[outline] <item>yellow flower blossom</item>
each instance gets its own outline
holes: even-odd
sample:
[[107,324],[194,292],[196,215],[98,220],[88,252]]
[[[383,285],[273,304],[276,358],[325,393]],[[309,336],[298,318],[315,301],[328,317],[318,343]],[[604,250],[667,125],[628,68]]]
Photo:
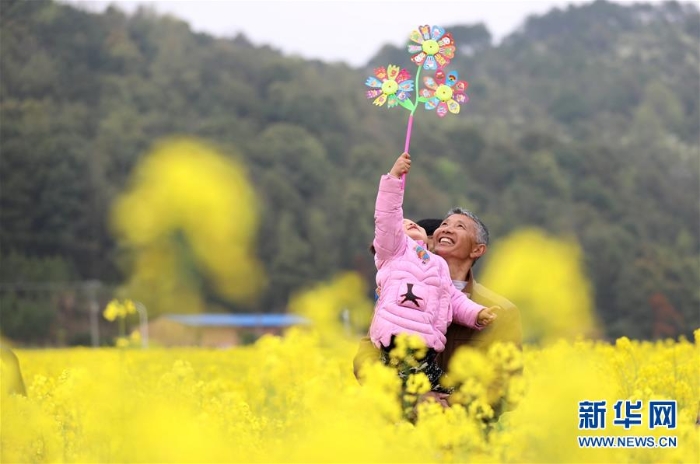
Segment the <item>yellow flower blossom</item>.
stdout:
[[481,277],[482,283],[487,287],[517,303],[522,315],[523,333],[526,341],[553,341],[562,337],[572,339],[582,335],[593,336],[599,331],[594,313],[591,286],[583,270],[581,249],[574,238],[560,238],[548,236],[545,232],[535,229],[526,229],[517,231],[499,242],[489,254],[489,261]]
[[110,322],[116,320],[120,315],[120,303],[116,300],[111,300],[106,307],[103,313],[104,318]]
[[474,349],[463,347],[455,353],[451,360],[449,368],[449,376],[452,382],[460,382],[472,378],[483,384],[488,384],[495,378],[496,374],[493,363],[481,352]]
[[617,348],[623,351],[629,351],[631,348],[631,344],[630,339],[624,336],[617,339],[615,344]]
[[134,302],[128,299],[123,301],[123,302],[117,299],[112,299],[108,304],[103,312],[103,315],[108,321],[112,322],[118,319],[124,319],[128,315],[137,313]]
[[[407,348],[408,348],[417,352],[426,349],[426,344],[420,336],[413,334],[409,334],[404,337]],[[419,357],[421,356],[416,356]]]
[[140,344],[142,340],[141,334],[139,330],[136,330],[132,331],[129,337],[130,338],[130,342],[134,344]]
[[136,312],[135,303],[134,305],[133,301],[127,299],[123,304],[124,308],[125,314],[135,314]]
[[202,275],[210,284],[210,288],[221,296],[232,301],[249,301],[259,294],[265,283],[262,267],[254,253],[258,222],[258,210],[255,194],[242,164],[202,141],[184,138],[176,138],[157,143],[135,168],[127,190],[116,199],[111,212],[111,226],[120,244],[133,255],[133,264],[129,281],[123,290],[157,313],[177,309],[192,311],[203,310],[205,305],[200,282],[191,276]]
[[346,272],[335,276],[328,282],[320,283],[304,291],[293,295],[289,303],[289,310],[308,319],[326,343],[333,344],[339,339],[343,339],[361,327],[367,327],[372,313],[372,304],[366,297],[366,285],[361,276],[353,272]]
[[413,394],[422,394],[430,391],[431,387],[430,381],[425,373],[421,372],[420,373],[409,375],[407,380],[406,387],[406,392]]
[[521,370],[523,367],[523,356],[521,351],[513,343],[496,343],[490,347],[488,353],[488,359],[493,362],[496,367],[500,368],[509,373],[512,373]]

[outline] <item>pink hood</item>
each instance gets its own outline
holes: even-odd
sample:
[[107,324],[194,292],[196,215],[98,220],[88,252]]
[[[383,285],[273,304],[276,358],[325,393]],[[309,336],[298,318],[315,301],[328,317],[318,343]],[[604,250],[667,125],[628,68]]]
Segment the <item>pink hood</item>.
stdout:
[[445,346],[445,332],[453,319],[463,325],[475,328],[477,315],[484,307],[473,302],[453,286],[447,263],[440,257],[427,251],[427,246],[408,237],[403,230],[403,191],[401,180],[385,174],[380,181],[375,210],[375,237],[373,243],[376,252],[375,261],[377,268],[376,282],[379,289],[379,296],[370,330],[370,337],[375,346],[389,346],[392,335],[403,333],[416,334],[422,337],[428,346],[438,351],[443,351]]

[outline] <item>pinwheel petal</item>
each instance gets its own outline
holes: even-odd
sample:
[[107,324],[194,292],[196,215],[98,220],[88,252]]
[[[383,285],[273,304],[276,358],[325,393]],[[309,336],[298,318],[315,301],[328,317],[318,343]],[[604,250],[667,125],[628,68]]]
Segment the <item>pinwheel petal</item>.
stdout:
[[408,92],[413,91],[414,87],[414,82],[409,80],[402,82],[399,85],[399,90],[405,91]]
[[422,67],[426,70],[435,70],[439,67],[438,66],[433,56],[426,56],[425,61]]
[[410,34],[409,39],[410,37],[410,40],[418,44],[422,44],[424,41],[424,39],[421,33],[417,30],[413,30]]
[[374,105],[378,106],[382,106],[387,100],[387,95],[385,94],[381,94],[383,95],[378,96],[373,102]]
[[420,52],[420,53],[411,57],[411,61],[420,66],[425,60],[427,56],[428,55],[424,52]]
[[458,72],[456,71],[452,71],[447,75],[446,80],[446,84],[450,86],[450,87],[454,87],[456,82],[458,81]]
[[384,81],[387,77],[387,73],[386,69],[382,66],[383,67],[378,67],[374,69],[375,76],[382,81]]
[[428,40],[431,38],[430,35],[430,26],[428,25],[422,25],[424,26],[419,26],[419,31],[421,34],[424,40]]
[[[419,44],[410,44],[410,42],[407,46],[407,49],[410,54],[413,54],[418,53],[422,51],[422,46]],[[418,31],[413,31],[416,32]]]
[[395,94],[397,97],[399,101],[403,101],[409,98],[410,97],[410,93],[406,91],[401,91],[401,90]]
[[387,73],[388,79],[395,80],[398,75],[400,70],[399,66],[393,65],[389,65],[387,68]]
[[388,98],[388,105],[387,103],[388,108],[392,108],[398,105],[399,104],[399,100],[395,94],[394,95],[390,95]]
[[366,91],[366,95],[368,99],[376,98],[378,96],[382,94],[382,90],[380,89],[372,89],[374,90],[370,90]]
[[463,104],[461,103],[466,103],[468,100],[467,95],[463,93],[454,93],[453,96],[454,100],[458,103]]
[[434,90],[426,89],[421,89],[420,94],[422,97],[427,98],[431,98],[433,97],[435,93]]
[[425,102],[425,108],[426,110],[430,110],[435,109],[438,105],[440,101],[437,97],[433,97]]
[[446,58],[450,59],[454,58],[455,51],[456,49],[455,47],[450,45],[451,46],[444,46],[439,48],[439,53],[446,57]]
[[443,117],[447,114],[448,110],[447,105],[445,102],[440,102],[437,106],[436,111],[438,116],[442,118]]
[[434,55],[435,61],[439,64],[437,65],[441,68],[445,66],[449,63],[449,60],[439,53],[435,54],[437,55]]
[[399,83],[411,78],[411,74],[404,68],[400,72],[396,79],[396,82]]
[[440,39],[445,33],[445,29],[441,27],[437,26],[433,26],[431,32],[431,38],[436,41]]
[[427,76],[425,76],[423,80],[426,87],[430,89],[435,90],[437,89],[438,85],[433,77]]
[[443,70],[441,69],[439,69],[435,74],[435,80],[438,85],[444,84],[445,82],[445,74]]
[[454,44],[454,41],[452,37],[451,33],[445,33],[444,36],[437,41],[438,45],[438,46],[443,47]]
[[452,99],[447,102],[447,107],[450,113],[454,114],[458,114],[460,111],[460,104],[453,99]]
[[373,76],[369,76],[365,83],[366,86],[374,88],[380,88],[382,84],[380,80]]
[[454,88],[455,90],[455,92],[465,92],[468,87],[468,82],[466,81],[457,81]]

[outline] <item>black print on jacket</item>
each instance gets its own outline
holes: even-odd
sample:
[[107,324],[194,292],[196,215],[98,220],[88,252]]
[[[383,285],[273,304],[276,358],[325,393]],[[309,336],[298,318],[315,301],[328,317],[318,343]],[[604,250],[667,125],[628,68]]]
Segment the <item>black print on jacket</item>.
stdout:
[[403,304],[407,301],[414,303],[416,307],[420,307],[418,300],[423,300],[423,299],[414,294],[412,290],[414,284],[411,283],[407,284],[407,291],[405,294],[399,295],[405,298],[399,303]]

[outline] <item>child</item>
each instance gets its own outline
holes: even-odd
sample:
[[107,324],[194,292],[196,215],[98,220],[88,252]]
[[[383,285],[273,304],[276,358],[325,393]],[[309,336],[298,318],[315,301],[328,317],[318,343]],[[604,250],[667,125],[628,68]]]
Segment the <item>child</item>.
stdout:
[[453,286],[447,263],[440,257],[428,251],[426,231],[409,219],[403,219],[403,189],[400,177],[410,170],[410,154],[404,153],[397,159],[389,174],[381,176],[375,208],[375,234],[373,245],[377,270],[376,280],[379,295],[369,333],[371,341],[382,351],[382,360],[387,364],[389,351],[393,348],[394,337],[400,333],[417,334],[425,341],[428,353],[416,371],[426,372],[434,391],[446,392],[439,384],[439,380],[443,373],[435,361],[436,354],[444,350],[446,329],[453,320],[472,328],[482,329],[497,318],[493,308],[486,308],[473,302]]

